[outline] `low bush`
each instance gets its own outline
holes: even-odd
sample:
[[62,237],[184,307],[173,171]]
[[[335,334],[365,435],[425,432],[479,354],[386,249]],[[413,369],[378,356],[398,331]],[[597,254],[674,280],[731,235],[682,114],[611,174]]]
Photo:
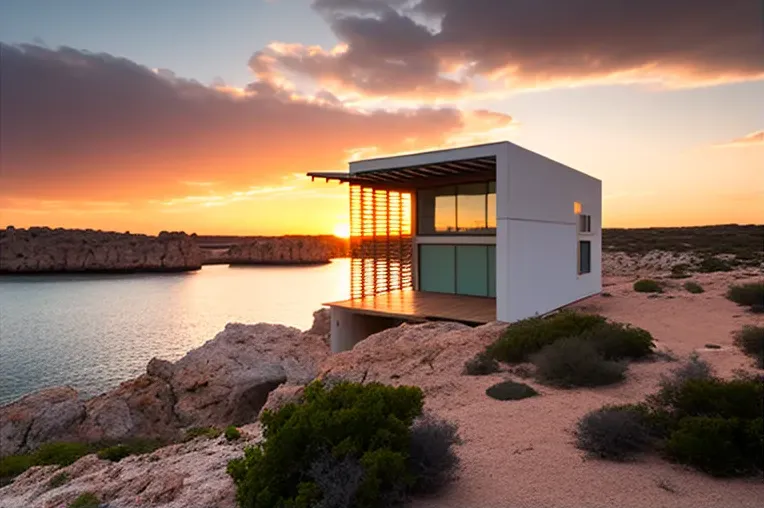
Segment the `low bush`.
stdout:
[[626,368],[624,364],[606,359],[600,354],[592,343],[577,337],[573,337],[560,340],[546,347],[532,357],[532,361],[536,367],[536,375],[538,380],[543,383],[563,388],[578,387],[591,387],[612,384],[623,380]]
[[124,458],[131,455],[139,455],[153,452],[164,444],[160,441],[156,440],[140,439],[134,439],[124,442],[101,448],[97,452],[97,456],[103,460],[109,460],[113,462],[118,462]]
[[[428,484],[419,467],[437,462],[433,457],[412,460],[412,449],[419,449],[411,437],[425,433],[442,434],[448,442],[448,430],[416,430],[414,423],[422,414],[423,392],[417,387],[392,387],[375,383],[365,384],[340,382],[328,390],[319,380],[306,387],[302,402],[285,405],[275,412],[265,410],[261,418],[264,441],[255,446],[247,447],[243,458],[230,461],[227,469],[236,484],[238,504],[243,508],[285,506],[299,507],[318,506],[348,506],[367,508],[398,505],[419,485]],[[352,480],[343,485],[345,478],[337,477],[338,467]]]
[[33,455],[34,465],[57,465],[66,466],[71,464],[80,458],[92,452],[92,447],[84,443],[68,442],[53,442],[41,445]]
[[412,426],[409,450],[408,468],[416,480],[411,487],[412,494],[428,494],[436,492],[453,480],[459,466],[459,460],[454,450],[454,446],[461,443],[456,425],[445,420],[439,419],[431,415],[427,415],[416,420]]
[[531,355],[539,351],[544,347],[560,339],[578,335],[592,328],[605,322],[605,318],[601,316],[568,311],[563,311],[545,318],[532,318],[519,321],[509,326],[502,336],[487,349],[488,354],[496,360],[511,363],[521,363],[528,360]]
[[698,272],[706,273],[721,272],[728,272],[733,270],[734,266],[732,262],[716,257],[706,257],[699,262],[696,268]]
[[726,295],[728,299],[742,306],[746,306],[755,311],[760,311],[764,310],[764,282],[756,282],[730,286]]
[[685,417],[679,421],[677,430],[672,433],[666,444],[666,453],[677,462],[688,464],[714,476],[722,477],[754,474],[764,469],[764,462],[761,457],[761,452],[764,446],[764,422],[762,418],[748,420],[735,418],[725,418],[717,416]]
[[22,473],[34,465],[34,457],[31,455],[12,455],[0,458],[0,486],[4,485],[10,482],[12,478]]
[[100,505],[100,500],[95,494],[88,492],[79,495],[73,502],[69,504],[68,508],[98,508]]
[[636,406],[606,406],[585,415],[578,423],[575,432],[577,447],[597,457],[614,460],[625,460],[649,449],[651,442],[650,432],[645,417],[644,410]]
[[511,381],[505,381],[493,385],[486,390],[486,395],[494,399],[503,401],[510,400],[520,400],[538,395],[537,391],[528,385]]
[[579,338],[591,343],[606,360],[635,359],[644,358],[652,354],[655,346],[652,335],[645,330],[625,324],[605,322],[595,326],[582,333]]
[[241,434],[239,430],[234,426],[229,426],[224,430],[224,435],[227,441],[231,441],[238,440],[241,436]]
[[48,482],[48,487],[52,489],[60,487],[66,484],[69,480],[69,474],[65,472],[59,472],[52,477]]
[[735,334],[734,341],[735,345],[739,347],[745,354],[755,359],[757,368],[764,369],[764,327],[760,326],[748,325],[745,326]]
[[691,267],[688,263],[681,263],[675,265],[671,267],[671,272],[670,277],[676,279],[688,278],[691,276],[688,272],[690,271]]
[[489,375],[498,371],[499,369],[499,363],[485,351],[479,353],[465,363],[464,370],[464,374],[475,376]]
[[210,427],[193,427],[186,429],[185,434],[185,441],[189,441],[199,437],[210,439],[216,438],[222,434],[222,432],[219,428],[208,426]]
[[640,279],[633,284],[633,288],[636,292],[647,293],[663,293],[663,286],[660,282],[650,279]]
[[696,282],[688,281],[683,285],[684,289],[690,293],[695,294],[705,293],[704,292],[704,290],[702,286]]

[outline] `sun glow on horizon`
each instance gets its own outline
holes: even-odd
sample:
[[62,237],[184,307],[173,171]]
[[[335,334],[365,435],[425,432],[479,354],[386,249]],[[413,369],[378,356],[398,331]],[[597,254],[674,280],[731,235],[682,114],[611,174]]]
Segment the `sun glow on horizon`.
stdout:
[[335,237],[346,239],[350,237],[350,229],[349,224],[337,224],[334,228],[333,233]]

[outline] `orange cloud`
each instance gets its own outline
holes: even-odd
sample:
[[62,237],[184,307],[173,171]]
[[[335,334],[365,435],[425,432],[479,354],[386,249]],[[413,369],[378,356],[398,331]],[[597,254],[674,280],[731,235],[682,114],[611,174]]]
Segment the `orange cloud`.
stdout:
[[760,146],[764,145],[764,130],[760,130],[748,134],[742,137],[733,140],[729,142],[718,145],[716,146],[723,147],[731,147],[735,148],[755,146]]

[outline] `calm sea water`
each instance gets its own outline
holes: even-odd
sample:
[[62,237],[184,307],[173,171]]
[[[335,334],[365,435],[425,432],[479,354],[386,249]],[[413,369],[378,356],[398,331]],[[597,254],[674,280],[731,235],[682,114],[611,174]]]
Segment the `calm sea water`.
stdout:
[[68,384],[88,395],[97,394],[145,371],[146,363],[153,357],[175,360],[212,338],[229,322],[255,323],[260,322],[279,323],[306,329],[312,325],[312,313],[324,302],[349,298],[349,260],[340,258],[327,265],[303,267],[252,267],[206,266],[198,272],[179,274],[8,276],[0,277],[0,405],[9,402],[23,395],[45,387]]

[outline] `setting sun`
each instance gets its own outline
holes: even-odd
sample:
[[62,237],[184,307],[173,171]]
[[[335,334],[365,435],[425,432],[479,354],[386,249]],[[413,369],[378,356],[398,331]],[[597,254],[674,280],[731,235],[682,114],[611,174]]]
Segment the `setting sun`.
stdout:
[[333,235],[340,238],[350,238],[350,229],[348,224],[337,224],[334,229]]

